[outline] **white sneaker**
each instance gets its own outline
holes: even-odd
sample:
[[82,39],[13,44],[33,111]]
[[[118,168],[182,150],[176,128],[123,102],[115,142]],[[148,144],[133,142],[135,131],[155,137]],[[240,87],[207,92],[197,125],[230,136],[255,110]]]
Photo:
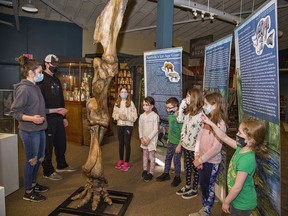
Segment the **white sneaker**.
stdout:
[[56,169],[56,172],[73,172],[77,170],[70,166],[65,167],[67,168],[60,169]]
[[49,176],[45,176],[45,175],[42,177],[47,178],[51,180],[61,180],[64,178],[62,176],[55,172],[53,173]]

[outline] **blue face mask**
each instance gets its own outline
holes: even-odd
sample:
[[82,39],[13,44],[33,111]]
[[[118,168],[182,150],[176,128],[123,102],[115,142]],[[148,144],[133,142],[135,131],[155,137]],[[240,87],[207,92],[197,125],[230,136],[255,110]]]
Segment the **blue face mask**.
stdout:
[[35,78],[34,76],[34,81],[37,82],[41,82],[43,80],[44,76],[42,73],[40,74],[38,74]]
[[128,94],[126,93],[120,93],[120,97],[123,99],[126,99],[128,96]]
[[245,138],[241,137],[237,135],[236,134],[236,139],[237,145],[241,147],[241,148],[246,146],[247,144],[245,140]]
[[173,115],[175,112],[175,110],[169,110],[171,111],[167,111],[168,115]]

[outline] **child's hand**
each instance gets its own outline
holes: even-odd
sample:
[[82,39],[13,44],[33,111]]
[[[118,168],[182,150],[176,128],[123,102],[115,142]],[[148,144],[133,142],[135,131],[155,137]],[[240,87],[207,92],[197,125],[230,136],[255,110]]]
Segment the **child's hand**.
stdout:
[[119,119],[122,120],[126,120],[126,115],[124,114],[119,114]]
[[148,146],[151,140],[149,138],[145,137],[144,140],[145,138],[146,144]]
[[223,212],[228,213],[230,213],[230,205],[225,202],[225,199],[222,205],[222,208]]
[[181,151],[181,144],[180,144],[176,147],[175,152],[176,153],[180,153]]
[[199,157],[197,158],[193,161],[194,166],[198,168],[201,164],[202,165],[199,160],[201,159]]
[[213,123],[203,112],[202,114],[202,118],[201,118],[203,123],[205,123],[209,125],[212,125]]
[[36,124],[42,124],[45,120],[45,118],[40,116],[41,115],[35,115],[33,116],[32,117],[32,122]]

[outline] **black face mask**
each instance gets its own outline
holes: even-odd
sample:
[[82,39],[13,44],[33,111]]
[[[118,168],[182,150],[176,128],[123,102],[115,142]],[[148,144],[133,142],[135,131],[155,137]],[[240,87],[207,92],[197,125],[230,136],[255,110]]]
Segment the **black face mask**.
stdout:
[[53,66],[49,66],[49,68],[48,68],[52,73],[56,73],[58,71],[58,67]]
[[237,145],[241,147],[245,147],[247,144],[245,140],[246,139],[241,137],[237,135],[236,134],[236,139]]

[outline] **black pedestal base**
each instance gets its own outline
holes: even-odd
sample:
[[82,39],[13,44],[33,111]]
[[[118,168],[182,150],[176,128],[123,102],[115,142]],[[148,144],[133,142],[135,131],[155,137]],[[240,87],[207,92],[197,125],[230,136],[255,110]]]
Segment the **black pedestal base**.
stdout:
[[[92,199],[85,205],[79,208],[74,208],[68,207],[71,203],[76,201],[71,200],[71,196],[72,197],[83,191],[83,187],[81,187],[78,189],[69,197],[52,212],[48,215],[51,216],[55,216],[59,214],[60,213],[66,213],[74,215],[82,215],[103,216],[123,216],[125,213],[133,197],[133,193],[123,192],[108,190],[107,191],[113,203],[112,206],[110,206],[101,199],[96,210],[92,211],[91,207]],[[119,207],[117,208],[112,209],[112,207],[117,205]],[[111,208],[110,210],[108,209]]]

